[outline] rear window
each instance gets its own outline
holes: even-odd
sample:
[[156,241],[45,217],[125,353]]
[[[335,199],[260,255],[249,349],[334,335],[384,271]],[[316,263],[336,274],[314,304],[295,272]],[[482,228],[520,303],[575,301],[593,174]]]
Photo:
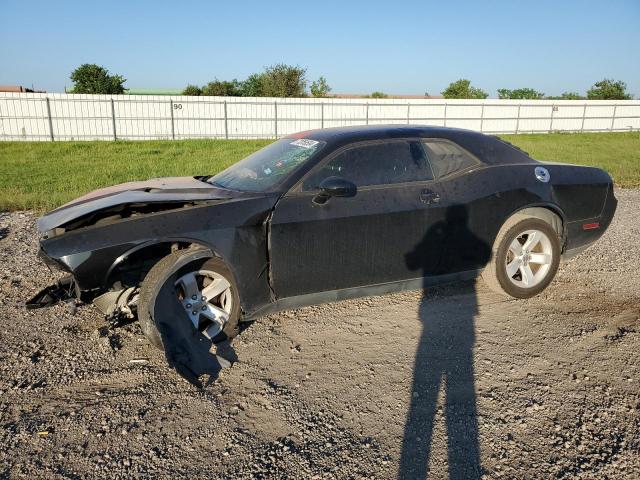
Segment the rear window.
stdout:
[[434,175],[438,178],[446,177],[475,165],[478,165],[478,161],[470,154],[460,147],[453,143],[447,141],[433,140],[426,140],[422,142],[430,162]]

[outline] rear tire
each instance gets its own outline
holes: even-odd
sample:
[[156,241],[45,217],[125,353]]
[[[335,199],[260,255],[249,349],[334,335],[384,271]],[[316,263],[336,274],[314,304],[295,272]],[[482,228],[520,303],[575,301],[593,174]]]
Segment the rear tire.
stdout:
[[559,266],[561,247],[559,236],[550,224],[539,218],[516,214],[506,222],[498,234],[494,243],[492,251],[492,259],[483,272],[482,276],[488,286],[496,292],[520,299],[532,297],[544,290],[551,282],[555,276]]
[[[173,267],[186,251],[180,250],[165,257],[153,266],[142,283],[137,308],[137,315],[144,334],[155,347],[164,350],[162,338],[152,314],[157,292],[169,281],[174,285],[178,300],[186,307],[189,297],[185,296],[185,288],[183,278],[195,279],[188,288],[199,298],[194,299],[192,308],[185,309],[185,315],[194,323],[199,323],[198,329],[214,343],[218,343],[236,336],[239,330],[240,304],[237,286],[231,272],[221,259],[215,257],[199,259],[192,262],[174,272]],[[205,315],[213,311],[220,313],[227,313],[226,322],[217,324],[209,320]],[[223,287],[228,286],[223,292],[217,293],[214,282],[221,282]],[[212,298],[203,301],[203,292],[207,292],[207,285],[212,292]]]

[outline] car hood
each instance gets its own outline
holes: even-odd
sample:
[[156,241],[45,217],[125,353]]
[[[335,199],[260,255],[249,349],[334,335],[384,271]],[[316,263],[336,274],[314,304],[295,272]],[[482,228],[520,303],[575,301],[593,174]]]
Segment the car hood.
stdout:
[[125,183],[93,191],[70,202],[46,214],[37,220],[38,230],[42,233],[61,226],[91,213],[127,204],[138,204],[182,202],[220,200],[237,196],[239,192],[234,192],[218,188],[195,177],[168,177]]

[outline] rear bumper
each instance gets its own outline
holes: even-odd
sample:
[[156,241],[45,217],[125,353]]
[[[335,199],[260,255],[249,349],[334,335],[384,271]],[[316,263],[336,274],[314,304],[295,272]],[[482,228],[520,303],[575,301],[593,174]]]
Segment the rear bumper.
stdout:
[[580,253],[597,241],[605,232],[611,223],[613,219],[618,203],[613,190],[613,185],[610,185],[607,196],[600,215],[595,217],[580,220],[567,223],[567,240],[563,254],[563,258],[570,258]]

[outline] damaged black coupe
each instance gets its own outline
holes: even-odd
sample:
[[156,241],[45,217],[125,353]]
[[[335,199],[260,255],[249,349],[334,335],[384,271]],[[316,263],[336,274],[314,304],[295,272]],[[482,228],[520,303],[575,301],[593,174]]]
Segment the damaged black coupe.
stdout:
[[533,296],[547,287],[556,273],[561,257],[579,252],[597,240],[611,222],[616,206],[611,176],[597,168],[538,161],[500,139],[475,132],[448,128],[413,126],[367,126],[307,131],[280,139],[217,175],[158,179],[129,183],[95,191],[42,216],[38,221],[42,258],[46,263],[69,274],[57,287],[48,287],[31,301],[30,306],[41,306],[71,296],[83,302],[93,302],[107,317],[137,317],[152,344],[164,349],[174,335],[191,336],[205,347],[237,334],[240,323],[274,311],[347,298],[417,288],[482,275],[492,288],[518,299]]

